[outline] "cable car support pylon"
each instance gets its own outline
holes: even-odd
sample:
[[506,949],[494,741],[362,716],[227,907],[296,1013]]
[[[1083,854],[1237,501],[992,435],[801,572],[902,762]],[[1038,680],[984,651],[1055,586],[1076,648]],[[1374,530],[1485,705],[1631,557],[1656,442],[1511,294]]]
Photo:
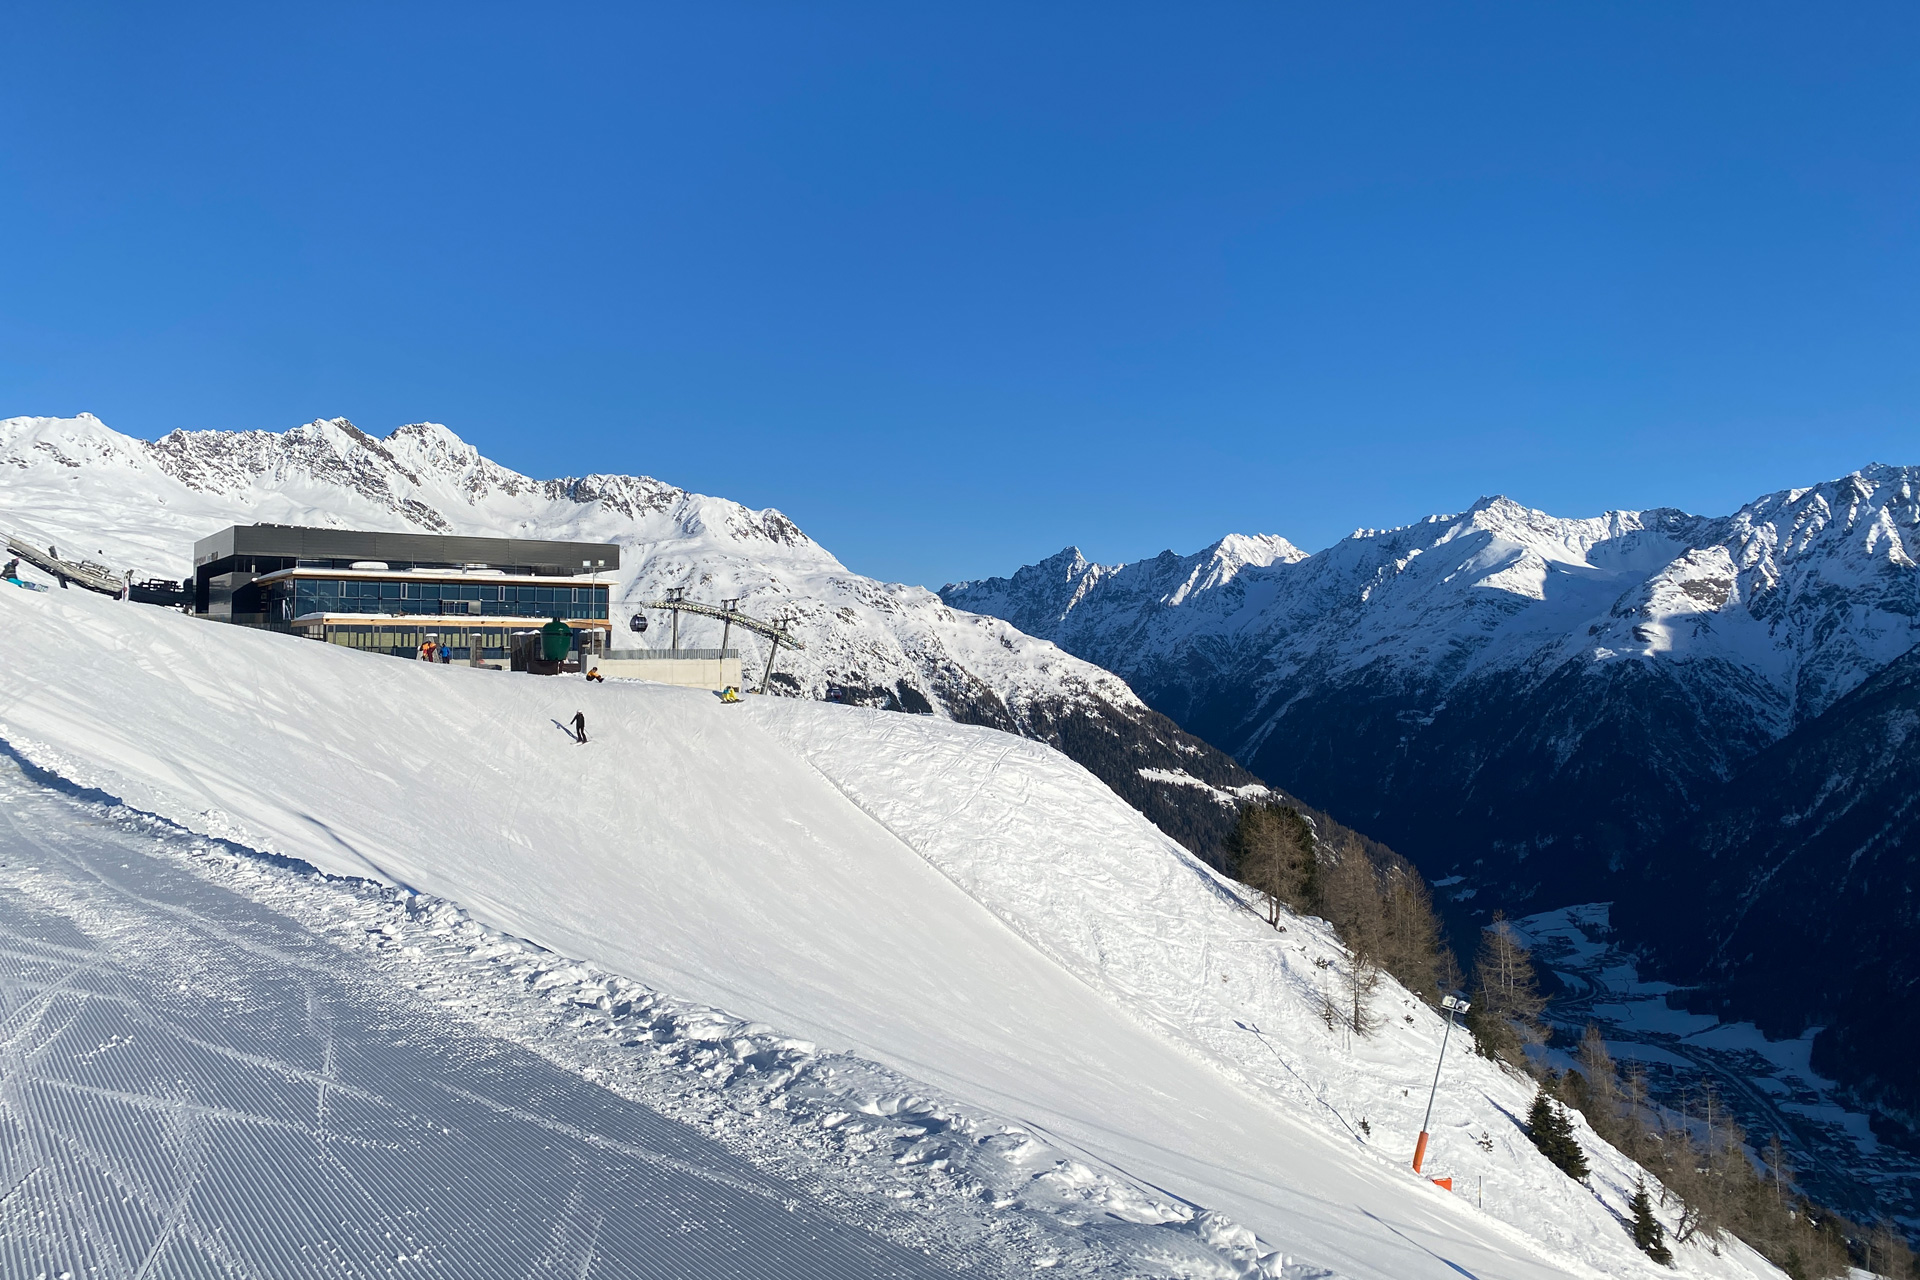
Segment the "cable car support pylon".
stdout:
[[755,618],[739,610],[739,598],[724,600],[718,607],[683,598],[685,588],[667,588],[664,599],[641,603],[640,608],[668,611],[672,617],[670,652],[677,656],[679,615],[682,611],[723,621],[722,656],[732,625],[739,625],[769,640],[770,647],[759,692],[764,695],[768,691],[773,663],[782,644],[795,651],[804,651],[805,645],[788,631],[784,622],[772,623]]

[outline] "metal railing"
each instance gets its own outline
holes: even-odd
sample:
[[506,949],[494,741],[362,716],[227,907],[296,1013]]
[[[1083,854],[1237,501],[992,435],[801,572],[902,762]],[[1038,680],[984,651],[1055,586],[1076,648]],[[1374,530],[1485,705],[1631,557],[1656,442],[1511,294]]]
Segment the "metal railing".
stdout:
[[609,650],[595,656],[608,661],[686,659],[738,659],[741,652],[736,648],[719,649],[715,648],[682,648],[677,650],[669,649],[647,649]]

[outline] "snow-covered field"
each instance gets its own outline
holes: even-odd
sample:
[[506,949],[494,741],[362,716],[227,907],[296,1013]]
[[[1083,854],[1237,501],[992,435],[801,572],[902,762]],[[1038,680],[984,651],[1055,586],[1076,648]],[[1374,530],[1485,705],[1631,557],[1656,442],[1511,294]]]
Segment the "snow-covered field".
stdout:
[[[872,1097],[759,1132],[741,1148],[763,1160],[860,1162],[861,1153],[797,1138],[853,1119],[926,1113],[905,1149],[939,1129],[953,1150],[891,1199],[971,1235],[1087,1259],[1129,1249],[1138,1273],[1521,1277],[1667,1274],[1635,1253],[1618,1220],[1634,1171],[1584,1133],[1596,1170],[1589,1189],[1553,1171],[1517,1129],[1532,1088],[1463,1053],[1448,1063],[1435,1116],[1436,1164],[1456,1178],[1451,1196],[1405,1169],[1442,1026],[1390,983],[1377,1001],[1387,1027],[1359,1040],[1328,1028],[1319,1015],[1344,959],[1318,924],[1294,920],[1278,935],[1241,906],[1235,893],[1065,757],[1022,739],[925,718],[778,699],[726,708],[706,694],[647,685],[582,683],[398,662],[81,595],[0,591],[7,660],[0,674],[0,738],[23,762],[187,831],[383,884],[390,922],[470,958],[440,966],[446,1006],[474,1014],[475,950],[445,940],[502,930],[559,956],[551,989],[586,993],[571,1037],[527,1021],[522,1039],[620,1089],[622,1037],[638,1063],[664,1043],[701,1042],[719,1060],[765,1058],[764,1106],[787,1095],[771,1078],[820,1081],[816,1055],[872,1069]],[[1740,1247],[1680,1250],[1686,1275],[1776,1274]],[[1046,1181],[1018,1190],[1018,1167],[993,1152],[1029,1142]],[[584,709],[593,742],[576,746],[560,724]],[[989,1229],[981,1205],[1042,1226]],[[706,1017],[710,1038],[675,1032]],[[864,1153],[901,1141],[881,1131]],[[623,1038],[619,1017],[650,1030]]]

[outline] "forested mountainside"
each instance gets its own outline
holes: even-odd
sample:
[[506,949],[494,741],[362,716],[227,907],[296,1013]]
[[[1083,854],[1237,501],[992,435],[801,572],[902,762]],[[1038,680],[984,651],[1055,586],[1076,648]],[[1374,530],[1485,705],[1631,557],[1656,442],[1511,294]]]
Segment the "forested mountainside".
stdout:
[[1862,1100],[1920,1130],[1920,1084],[1912,1067],[1920,1050],[1920,1031],[1908,1014],[1920,991],[1920,654],[1917,647],[1893,661],[1819,716],[1760,753],[1663,841],[1659,855],[1644,860],[1645,886],[1624,898],[1614,921],[1637,936],[1656,940],[1670,972],[1704,984],[1692,1003],[1703,1013],[1734,1009],[1776,1034],[1797,1034],[1809,1013],[1833,1022],[1814,1042],[1814,1067],[1850,1083]]
[[[1006,578],[950,585],[940,594],[952,606],[997,614],[1125,677],[1149,704],[1237,757],[1255,773],[1394,845],[1432,877],[1462,876],[1454,891],[1475,912],[1524,912],[1610,898],[1636,940],[1655,949],[1678,980],[1708,979],[1727,1010],[1779,1029],[1830,1020],[1826,1066],[1872,1087],[1886,1069],[1856,991],[1878,970],[1873,955],[1842,944],[1856,903],[1847,893],[1800,893],[1797,937],[1830,939],[1823,951],[1790,953],[1807,978],[1780,990],[1743,957],[1769,951],[1748,925],[1754,900],[1792,902],[1729,875],[1683,919],[1652,909],[1689,879],[1682,833],[1698,820],[1732,833],[1774,782],[1741,779],[1790,758],[1805,805],[1846,806],[1846,823],[1801,822],[1769,836],[1765,855],[1781,868],[1839,867],[1847,834],[1882,822],[1890,833],[1852,866],[1874,892],[1910,893],[1914,877],[1894,852],[1897,749],[1845,779],[1813,778],[1816,762],[1850,737],[1840,725],[1877,696],[1866,684],[1920,642],[1920,468],[1875,465],[1829,482],[1762,496],[1728,517],[1704,517],[1667,509],[1563,520],[1498,497],[1396,530],[1364,530],[1312,556],[1277,538],[1230,537],[1199,553],[1102,567],[1069,550]],[[1763,855],[1753,839],[1729,835],[1718,856],[1729,867]],[[1920,948],[1910,917],[1885,919],[1890,947]],[[1857,745],[1863,760],[1885,743],[1894,712]]]
[[[954,609],[923,588],[877,581],[851,572],[778,510],[756,510],[640,476],[606,475],[537,480],[498,466],[442,425],[412,423],[377,439],[343,419],[321,420],[283,432],[176,431],[154,442],[134,439],[85,416],[0,420],[0,501],[7,527],[87,554],[139,578],[188,575],[194,541],[230,524],[251,522],[618,542],[623,556],[613,593],[616,648],[644,643],[625,627],[640,603],[678,586],[702,601],[738,597],[748,614],[785,618],[807,648],[781,652],[774,692],[899,709],[1003,729],[1048,742],[1086,766],[1148,817],[1200,855],[1216,860],[1241,789],[1259,785],[1241,765],[1146,707],[1121,679],[999,620]],[[758,673],[765,654],[758,636],[733,630],[747,670]],[[687,618],[681,640],[693,645],[718,643],[718,624]]]

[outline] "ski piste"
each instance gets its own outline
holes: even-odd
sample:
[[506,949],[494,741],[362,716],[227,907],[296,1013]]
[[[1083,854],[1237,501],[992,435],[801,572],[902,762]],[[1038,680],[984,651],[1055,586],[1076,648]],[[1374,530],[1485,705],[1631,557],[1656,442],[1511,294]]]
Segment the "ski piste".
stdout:
[[[568,958],[539,989],[583,994],[563,1036],[589,1036],[617,1064],[627,1033],[610,982],[639,983],[761,1029],[725,1053],[745,1065],[770,1034],[866,1062],[904,1083],[787,1132],[783,1158],[803,1162],[814,1132],[905,1112],[918,1094],[961,1116],[954,1153],[1030,1152],[1004,1213],[1035,1203],[1063,1241],[1131,1241],[1137,1259],[1201,1249],[1219,1274],[1433,1279],[1666,1274],[1638,1254],[1620,1223],[1641,1172],[1573,1120],[1595,1172],[1585,1186],[1562,1176],[1513,1124],[1534,1087],[1473,1054],[1447,1056],[1424,1171],[1485,1198],[1444,1191],[1408,1167],[1444,1027],[1437,1013],[1388,982],[1377,997],[1387,1025],[1376,1037],[1342,1037],[1319,1014],[1346,954],[1323,924],[1289,915],[1277,933],[1219,878],[1056,751],[994,730],[863,708],[758,696],[724,710],[710,692],[611,680],[604,686],[382,658],[78,593],[0,593],[0,620],[19,652],[0,672],[0,739],[17,759],[82,796],[221,842],[243,861],[249,850],[456,906],[478,925]],[[895,1207],[950,1224],[982,1202],[978,1191],[932,1167]],[[543,731],[558,688],[585,689],[597,752],[579,757]],[[1678,1249],[1680,1275],[1775,1276],[1739,1244]],[[85,632],[102,640],[83,667],[67,661],[60,637]],[[457,762],[419,744],[461,742]]]

